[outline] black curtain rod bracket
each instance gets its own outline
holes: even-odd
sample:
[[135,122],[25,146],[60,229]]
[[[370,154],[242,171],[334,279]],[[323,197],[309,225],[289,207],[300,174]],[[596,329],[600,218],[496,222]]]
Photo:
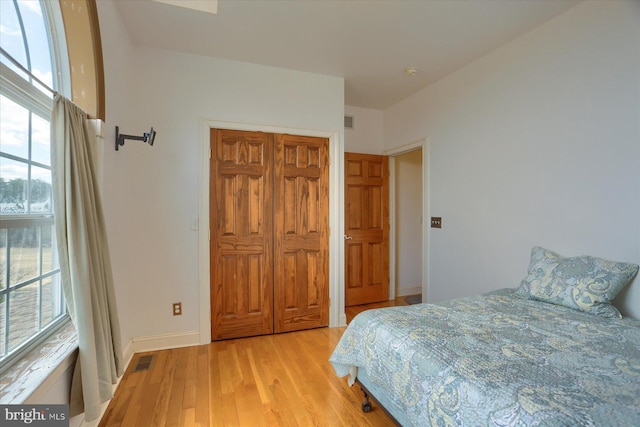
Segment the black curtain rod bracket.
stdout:
[[119,126],[115,126],[115,150],[119,152],[119,146],[124,146],[125,139],[141,141],[148,143],[151,146],[153,146],[155,137],[157,132],[151,127],[149,132],[145,132],[142,136],[132,135],[120,134],[119,130]]

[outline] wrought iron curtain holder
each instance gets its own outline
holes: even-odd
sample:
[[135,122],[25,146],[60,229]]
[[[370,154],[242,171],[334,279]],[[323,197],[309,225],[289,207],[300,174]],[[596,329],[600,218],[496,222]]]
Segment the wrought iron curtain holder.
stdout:
[[119,133],[119,126],[116,126],[115,129],[116,136],[115,137],[115,150],[119,152],[119,146],[124,146],[125,139],[141,141],[148,143],[151,146],[153,146],[155,137],[157,132],[151,127],[149,132],[146,132],[141,136],[122,134]]

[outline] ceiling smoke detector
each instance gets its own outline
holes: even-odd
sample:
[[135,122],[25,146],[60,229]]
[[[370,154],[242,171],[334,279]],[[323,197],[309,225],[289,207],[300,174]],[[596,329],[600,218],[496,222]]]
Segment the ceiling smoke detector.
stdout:
[[409,67],[405,68],[405,74],[407,74],[409,76],[413,76],[417,74],[418,72],[418,68],[416,67]]

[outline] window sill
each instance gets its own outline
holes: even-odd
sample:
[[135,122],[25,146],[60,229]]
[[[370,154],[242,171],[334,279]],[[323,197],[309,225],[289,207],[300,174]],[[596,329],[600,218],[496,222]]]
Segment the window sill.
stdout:
[[78,345],[77,335],[72,323],[69,319],[62,327],[42,343],[28,353],[0,376],[0,402],[4,404],[23,404],[42,386],[49,386],[54,382],[75,362]]

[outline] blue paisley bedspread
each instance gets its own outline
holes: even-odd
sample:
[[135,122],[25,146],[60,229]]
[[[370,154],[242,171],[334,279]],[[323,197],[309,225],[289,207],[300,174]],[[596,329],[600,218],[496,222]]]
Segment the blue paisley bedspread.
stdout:
[[640,322],[632,319],[607,319],[548,303],[518,298],[510,288],[484,295],[451,300],[436,305],[428,304],[365,311],[354,317],[329,359],[339,377],[364,368],[372,383],[385,390],[388,399],[400,409],[413,426],[640,426]]

